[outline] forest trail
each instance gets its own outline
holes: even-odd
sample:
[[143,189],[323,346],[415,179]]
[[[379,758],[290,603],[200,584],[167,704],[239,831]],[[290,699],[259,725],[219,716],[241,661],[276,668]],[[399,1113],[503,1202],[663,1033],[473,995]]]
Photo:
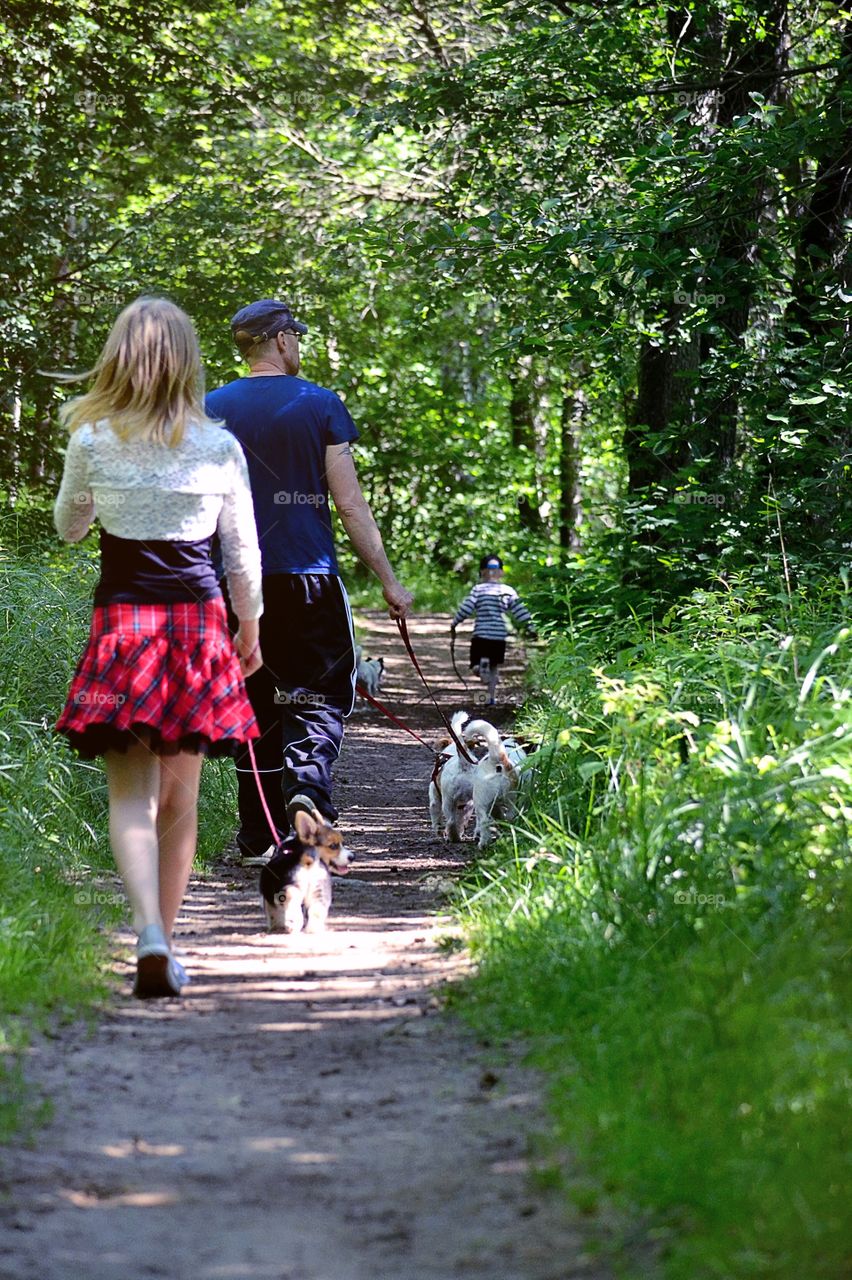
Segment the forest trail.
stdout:
[[[527,1135],[540,1121],[539,1081],[510,1054],[483,1047],[460,1021],[444,1012],[434,991],[465,968],[465,958],[439,946],[451,923],[441,914],[440,881],[473,855],[473,845],[449,846],[432,838],[425,804],[431,759],[422,747],[371,709],[352,716],[336,777],[344,830],[357,859],[352,875],[336,882],[330,929],[325,935],[290,938],[266,934],[256,890],[257,875],[225,858],[210,876],[193,881],[177,933],[192,980],[182,1001],[142,1004],[129,997],[129,935],[118,953],[128,980],[94,1031],[77,1026],[35,1043],[26,1066],[30,1079],[53,1100],[54,1114],[31,1150],[23,1145],[5,1152],[0,1227],[0,1276],[7,1280],[134,1280],[155,1275],[181,1280],[562,1280],[606,1276],[557,1193],[536,1187]],[[386,616],[362,611],[359,635],[367,653],[386,657],[382,699],[431,740],[438,721]],[[445,707],[474,706],[450,667],[446,619],[416,617],[412,639]],[[516,642],[507,669],[509,687],[520,675]],[[462,672],[468,645],[459,639],[457,662]]]

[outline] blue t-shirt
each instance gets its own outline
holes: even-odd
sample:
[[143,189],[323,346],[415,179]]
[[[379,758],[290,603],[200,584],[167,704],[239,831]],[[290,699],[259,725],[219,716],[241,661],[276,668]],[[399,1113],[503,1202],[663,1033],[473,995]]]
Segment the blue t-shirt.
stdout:
[[266,375],[238,379],[206,395],[206,411],[211,418],[222,420],[242,446],[247,462],[264,574],[289,573],[337,574],[338,568],[334,549],[325,466],[325,447],[356,440],[359,434],[345,405],[334,392],[296,376]]

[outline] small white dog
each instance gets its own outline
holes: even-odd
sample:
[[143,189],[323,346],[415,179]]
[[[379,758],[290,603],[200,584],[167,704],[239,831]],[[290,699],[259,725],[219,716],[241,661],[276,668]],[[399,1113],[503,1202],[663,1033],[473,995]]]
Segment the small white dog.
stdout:
[[366,691],[371,697],[376,697],[379,691],[384,671],[384,658],[364,658],[362,646],[357,646],[355,652],[357,667],[356,680]]
[[[443,833],[450,842],[457,842],[463,839],[468,822],[473,813],[473,781],[475,766],[460,756],[455,742],[446,735],[437,742],[437,748],[446,759],[434,772],[429,787],[429,806],[433,832],[437,836]],[[457,711],[452,718],[452,726],[458,737],[462,736],[463,727],[469,718],[465,711]]]
[[527,755],[523,748],[510,736],[502,740],[495,726],[484,720],[472,720],[465,725],[462,732],[466,743],[483,738],[487,746],[487,753],[478,763],[473,774],[472,797],[476,820],[474,835],[480,847],[485,847],[496,835],[495,824],[497,818],[512,818],[516,813],[515,798],[523,776],[521,766]]
[[344,845],[340,831],[329,823],[315,810],[312,815],[300,809],[294,817],[296,835],[281,846],[261,871],[260,886],[269,931],[290,933],[319,932],[324,930],[332,902],[331,872],[342,875],[347,873],[354,856]]

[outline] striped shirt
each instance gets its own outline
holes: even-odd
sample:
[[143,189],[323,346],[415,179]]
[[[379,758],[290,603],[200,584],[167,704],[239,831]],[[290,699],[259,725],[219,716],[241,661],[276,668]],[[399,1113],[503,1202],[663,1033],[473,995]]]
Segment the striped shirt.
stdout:
[[516,623],[535,634],[531,615],[513,588],[498,582],[483,582],[476,584],[458,609],[453,621],[454,626],[475,613],[474,635],[486,639],[504,641],[508,632],[504,616],[508,612]]

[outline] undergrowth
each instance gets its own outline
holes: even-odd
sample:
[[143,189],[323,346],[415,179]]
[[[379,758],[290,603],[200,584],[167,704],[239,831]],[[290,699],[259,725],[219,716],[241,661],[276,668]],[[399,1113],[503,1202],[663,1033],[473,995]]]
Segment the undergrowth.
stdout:
[[[694,593],[660,619],[597,619],[591,609],[571,618],[539,664],[521,728],[543,739],[522,817],[476,868],[464,887],[459,909],[480,967],[459,998],[468,1017],[488,1035],[523,1034],[547,1073],[556,1132],[612,1196],[650,1216],[663,1272],[673,1280],[834,1279],[847,1272],[848,1161],[840,1135],[849,1100],[847,899],[852,808],[852,636],[846,583],[815,581],[775,598],[764,584],[745,578]],[[588,1182],[579,1178],[569,1190],[589,1213]]]

